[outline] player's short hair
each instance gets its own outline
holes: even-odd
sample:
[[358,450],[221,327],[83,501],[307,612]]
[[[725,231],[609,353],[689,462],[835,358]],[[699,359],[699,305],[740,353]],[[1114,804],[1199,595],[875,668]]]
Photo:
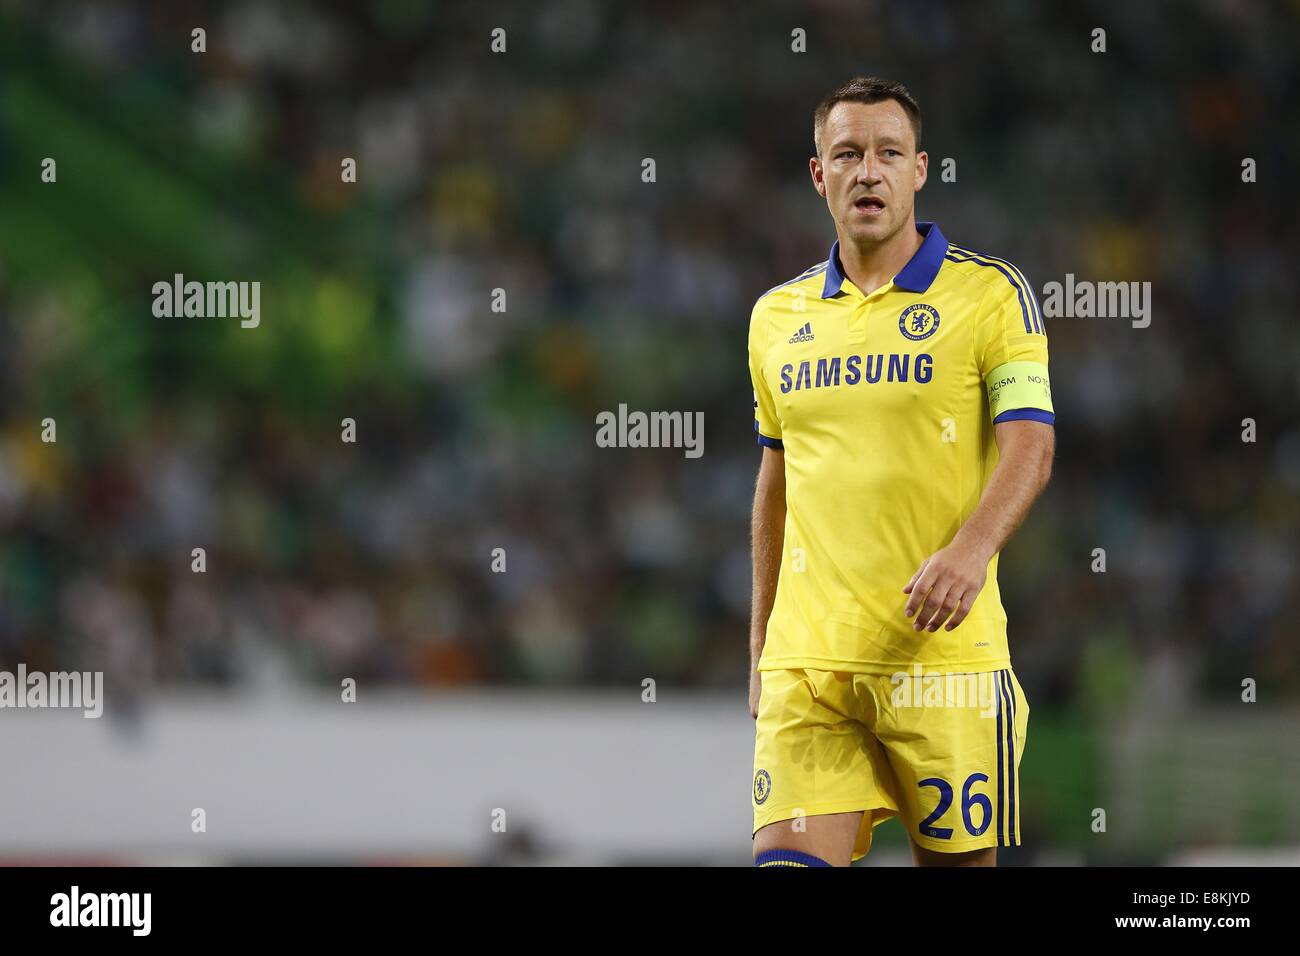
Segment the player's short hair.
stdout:
[[900,83],[876,77],[857,76],[826,96],[817,106],[814,113],[814,146],[819,157],[821,134],[828,116],[835,105],[842,102],[853,102],[871,104],[891,100],[898,102],[910,120],[914,133],[917,149],[920,150],[922,124],[920,108],[910,91]]

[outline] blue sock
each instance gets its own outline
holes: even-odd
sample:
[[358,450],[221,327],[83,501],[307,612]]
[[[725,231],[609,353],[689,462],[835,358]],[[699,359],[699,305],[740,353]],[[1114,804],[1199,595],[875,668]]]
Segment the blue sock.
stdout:
[[798,851],[779,849],[762,851],[754,860],[755,867],[829,867],[830,864],[816,856]]

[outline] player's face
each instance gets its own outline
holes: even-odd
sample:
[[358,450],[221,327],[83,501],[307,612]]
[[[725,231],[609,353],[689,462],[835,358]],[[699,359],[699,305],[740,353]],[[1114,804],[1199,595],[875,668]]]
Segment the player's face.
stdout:
[[844,102],[835,105],[826,119],[821,137],[821,155],[810,160],[810,168],[817,191],[824,197],[843,237],[867,243],[880,243],[892,237],[912,219],[915,193],[925,184],[928,156],[917,150],[912,126],[902,106],[893,99],[871,104]]

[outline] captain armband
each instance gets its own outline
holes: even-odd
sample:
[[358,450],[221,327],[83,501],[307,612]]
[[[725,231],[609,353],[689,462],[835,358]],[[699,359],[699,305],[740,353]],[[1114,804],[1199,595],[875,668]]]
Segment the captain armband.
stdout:
[[993,421],[1023,419],[1042,421],[1050,424],[1054,422],[1054,411],[1051,398],[1049,373],[1046,364],[1029,361],[1016,361],[1003,364],[988,374],[985,379],[988,391],[990,414]]

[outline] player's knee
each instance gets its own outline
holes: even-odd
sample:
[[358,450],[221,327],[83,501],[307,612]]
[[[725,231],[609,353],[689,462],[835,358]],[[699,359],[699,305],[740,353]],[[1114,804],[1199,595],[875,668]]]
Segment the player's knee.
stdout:
[[785,849],[770,849],[759,852],[754,859],[754,866],[759,867],[829,867],[833,865],[819,857],[805,852]]

